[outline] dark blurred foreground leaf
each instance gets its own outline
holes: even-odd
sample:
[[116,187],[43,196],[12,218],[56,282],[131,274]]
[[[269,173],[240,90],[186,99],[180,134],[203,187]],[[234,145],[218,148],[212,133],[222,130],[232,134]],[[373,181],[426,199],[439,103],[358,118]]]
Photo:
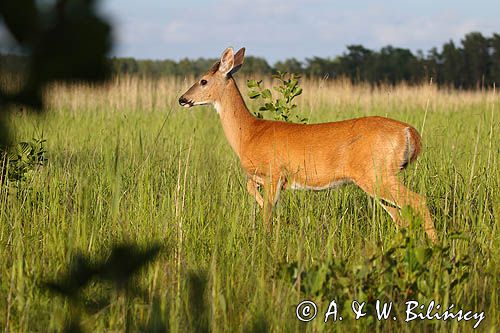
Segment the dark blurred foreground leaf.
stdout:
[[244,331],[244,332],[253,333],[265,333],[270,332],[270,329],[269,324],[264,314],[265,313],[259,313],[250,323],[249,327],[247,327]]
[[39,14],[38,9],[34,0],[3,0],[0,4],[0,13],[8,30],[16,40],[16,41],[22,45],[33,43],[40,29]]
[[209,332],[209,307],[207,304],[205,295],[208,281],[207,273],[204,271],[190,271],[187,276],[187,282],[189,294],[189,311],[196,320],[191,321],[192,331],[199,333]]
[[97,273],[97,268],[92,265],[89,259],[85,257],[81,254],[77,254],[70,263],[69,272],[62,277],[58,282],[46,282],[45,285],[50,291],[72,298],[76,297],[80,290],[84,288]]
[[140,249],[135,246],[126,244],[120,245],[114,247],[108,259],[98,268],[97,275],[100,279],[107,280],[115,284],[119,287],[124,287],[131,277],[148,264],[157,256],[161,249],[161,246],[157,244],[144,249]]
[[155,259],[161,250],[161,246],[157,244],[151,246],[145,249],[141,249],[135,245],[127,244],[121,244],[113,248],[109,257],[101,262],[94,263],[87,257],[82,254],[77,254],[70,264],[69,271],[63,277],[56,281],[45,282],[44,285],[48,290],[73,299],[77,298],[80,291],[88,285],[93,279],[110,282],[120,289],[125,288],[127,284],[138,271]]
[[[162,248],[159,244],[154,244],[146,248],[141,248],[136,245],[128,244],[120,244],[113,247],[109,256],[101,260],[93,260],[79,252],[72,259],[67,273],[56,281],[43,282],[43,287],[52,292],[61,295],[69,300],[70,312],[62,329],[63,332],[83,332],[81,324],[81,314],[83,309],[94,311],[111,303],[101,299],[90,304],[79,297],[84,288],[94,281],[109,282],[117,291],[114,302],[120,301],[125,310],[126,316],[124,329],[127,333],[133,326],[130,303],[131,296],[138,295],[139,287],[131,283],[134,276],[143,268],[154,260]],[[156,317],[150,318],[149,325],[158,330],[167,326],[161,319],[158,306],[160,305],[155,303],[154,313]]]
[[[69,82],[76,81],[101,82],[108,78],[110,71],[107,56],[111,49],[111,26],[97,15],[94,0],[58,0],[50,7],[44,2],[32,0],[1,0],[0,5],[0,22],[4,24],[6,29],[17,43],[19,47],[28,58],[28,69],[26,78],[17,92],[7,92],[5,88],[0,85],[0,151],[9,144],[5,121],[1,115],[9,110],[9,105],[23,105],[28,106],[33,110],[42,110],[44,106],[43,91],[46,85],[56,80]],[[45,10],[40,8],[45,3]]]
[[167,309],[162,311],[161,304],[161,300],[158,296],[154,296],[153,300],[151,312],[146,325],[140,330],[144,332],[155,333],[169,333],[169,328],[168,317],[165,316],[164,313],[168,313]]
[[74,318],[68,322],[63,329],[62,332],[67,333],[82,333],[84,332],[77,318]]

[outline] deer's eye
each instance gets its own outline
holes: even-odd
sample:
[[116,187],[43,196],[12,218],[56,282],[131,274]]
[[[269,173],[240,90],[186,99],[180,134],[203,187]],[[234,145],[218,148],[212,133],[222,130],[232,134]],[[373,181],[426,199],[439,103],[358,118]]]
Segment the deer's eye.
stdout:
[[203,79],[200,81],[200,85],[204,86],[205,85],[207,84],[207,80]]

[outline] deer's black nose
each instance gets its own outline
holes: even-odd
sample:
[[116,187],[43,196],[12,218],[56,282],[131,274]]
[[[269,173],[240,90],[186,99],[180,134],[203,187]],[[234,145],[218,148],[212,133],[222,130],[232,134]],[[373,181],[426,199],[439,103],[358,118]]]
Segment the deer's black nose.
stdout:
[[185,97],[181,96],[179,99],[179,103],[182,107],[183,106],[188,103],[188,101]]

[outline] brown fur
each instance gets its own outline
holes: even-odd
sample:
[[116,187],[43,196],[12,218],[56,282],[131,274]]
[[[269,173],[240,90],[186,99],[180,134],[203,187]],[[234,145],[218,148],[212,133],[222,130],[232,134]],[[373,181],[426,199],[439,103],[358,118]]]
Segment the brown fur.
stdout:
[[[353,182],[371,196],[380,198],[386,202],[392,203],[397,207],[381,204],[384,208],[398,224],[403,225],[398,208],[409,205],[424,218],[425,230],[432,241],[437,239],[430,214],[426,207],[425,198],[409,190],[400,183],[396,175],[401,167],[416,159],[421,150],[420,136],[414,128],[400,121],[382,117],[366,117],[326,123],[305,125],[258,119],[250,114],[236,84],[230,75],[242,65],[244,49],[237,52],[238,57],[234,57],[232,49],[226,49],[223,54],[215,72],[210,71],[201,78],[210,82],[203,86],[196,82],[180,99],[181,104],[190,106],[199,102],[213,103],[220,113],[220,118],[227,140],[240,159],[242,166],[248,177],[247,188],[264,211],[264,219],[269,226],[274,206],[282,189],[289,188],[323,189],[346,182]],[[261,185],[264,189],[264,198],[258,190]]]

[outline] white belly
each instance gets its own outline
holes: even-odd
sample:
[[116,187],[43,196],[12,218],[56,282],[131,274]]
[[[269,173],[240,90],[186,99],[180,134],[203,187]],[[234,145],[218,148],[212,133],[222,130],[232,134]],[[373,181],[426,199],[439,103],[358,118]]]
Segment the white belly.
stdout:
[[336,180],[332,182],[325,185],[317,186],[313,186],[305,185],[295,182],[291,183],[290,187],[288,188],[295,190],[299,189],[310,190],[323,190],[340,186],[351,182],[351,180],[347,179],[339,179],[341,180]]

